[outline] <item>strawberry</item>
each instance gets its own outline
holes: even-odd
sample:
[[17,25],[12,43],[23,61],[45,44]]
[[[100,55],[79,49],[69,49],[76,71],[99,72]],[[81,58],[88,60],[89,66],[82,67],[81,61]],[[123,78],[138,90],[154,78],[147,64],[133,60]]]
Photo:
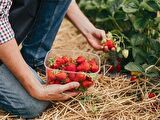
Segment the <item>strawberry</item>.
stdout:
[[112,51],[116,51],[116,47],[113,46],[111,49]]
[[86,75],[82,74],[83,73],[79,73],[77,74],[76,75],[76,76],[74,80],[74,81],[78,81],[77,82],[86,80]]
[[53,69],[57,69],[61,67],[61,64],[59,63],[54,63],[54,65],[50,67]]
[[64,72],[60,72],[56,74],[56,78],[59,80],[65,80],[67,78],[67,74]]
[[117,72],[120,72],[121,70],[121,65],[119,63],[116,67]]
[[53,74],[51,70],[49,70],[47,71],[48,83],[49,83],[55,79],[56,78],[54,74]]
[[71,81],[68,77],[65,81],[65,83],[70,83]]
[[114,71],[114,66],[112,65],[109,69],[109,73],[113,73]]
[[56,63],[61,65],[64,64],[65,64],[65,60],[61,59],[63,58],[58,57],[56,60]]
[[107,40],[105,44],[106,47],[107,45],[109,50],[111,50],[114,46],[115,48],[115,46],[112,40]]
[[86,57],[80,56],[76,59],[76,61],[79,65],[80,64],[84,62],[85,62],[86,59],[84,58]]
[[68,76],[69,79],[73,81],[75,78],[76,74],[74,73],[69,73]]
[[51,81],[47,83],[50,84],[48,85],[55,84],[55,82],[53,81]]
[[66,64],[69,60],[67,56],[63,56],[62,59],[63,59]]
[[61,82],[57,80],[56,81],[55,79],[54,84],[61,84]]
[[97,64],[95,59],[93,59],[89,61],[90,66],[91,68],[91,72],[95,72],[94,73],[98,71],[99,70],[99,66]]
[[77,67],[77,71],[86,72],[88,72],[90,69],[90,64],[88,62],[84,62],[82,63]]
[[99,66],[95,64],[92,64],[91,67],[91,72],[95,73],[96,72],[99,70]]
[[84,88],[88,88],[93,85],[93,81],[84,81],[83,80],[82,85]]
[[125,49],[123,50],[122,51],[122,55],[125,57],[123,58],[128,58],[129,54],[129,50]]
[[97,64],[95,59],[91,59],[89,62],[90,65]]
[[157,96],[156,95],[155,93],[148,93],[148,98],[152,98]]
[[69,64],[69,65],[65,67],[66,72],[67,71],[71,71],[76,72],[76,65],[72,63]]
[[130,80],[131,82],[135,82],[137,78],[136,76],[131,76]]

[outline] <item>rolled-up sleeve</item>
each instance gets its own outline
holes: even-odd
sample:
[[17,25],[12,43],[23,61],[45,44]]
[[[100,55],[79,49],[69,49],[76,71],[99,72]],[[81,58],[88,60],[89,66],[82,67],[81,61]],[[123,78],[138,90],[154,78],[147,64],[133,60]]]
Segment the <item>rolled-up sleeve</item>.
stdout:
[[12,1],[10,0],[0,0],[0,44],[2,44],[14,38],[15,36],[12,28],[9,22],[8,15],[9,17],[9,10],[12,4]]

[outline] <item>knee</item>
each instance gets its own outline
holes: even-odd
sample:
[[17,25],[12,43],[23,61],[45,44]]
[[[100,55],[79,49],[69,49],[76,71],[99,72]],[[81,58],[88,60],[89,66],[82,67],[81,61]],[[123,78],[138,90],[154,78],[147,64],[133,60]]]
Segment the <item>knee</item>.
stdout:
[[20,116],[24,118],[33,118],[37,117],[43,113],[48,106],[49,104],[49,102],[41,102],[37,103],[31,103],[25,106],[25,109],[24,114],[23,112]]

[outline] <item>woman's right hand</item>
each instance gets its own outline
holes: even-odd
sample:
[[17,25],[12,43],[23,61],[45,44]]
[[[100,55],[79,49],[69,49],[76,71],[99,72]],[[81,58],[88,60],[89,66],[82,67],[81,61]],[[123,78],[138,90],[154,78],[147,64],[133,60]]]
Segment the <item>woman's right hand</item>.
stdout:
[[44,85],[42,88],[42,90],[39,90],[38,95],[36,97],[37,99],[47,101],[51,100],[56,101],[62,101],[70,99],[70,98],[75,96],[79,94],[79,92],[67,92],[65,91],[70,90],[74,88],[77,88],[81,85],[77,82],[73,82],[66,84],[62,85],[58,84],[48,85]]

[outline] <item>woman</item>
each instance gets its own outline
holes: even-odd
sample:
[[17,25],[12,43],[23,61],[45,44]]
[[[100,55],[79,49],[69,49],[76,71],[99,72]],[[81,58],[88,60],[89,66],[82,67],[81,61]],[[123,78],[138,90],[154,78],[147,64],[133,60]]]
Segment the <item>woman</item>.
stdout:
[[[49,100],[58,101],[66,100],[70,98],[69,96],[75,96],[79,93],[74,92],[66,93],[66,95],[62,94],[64,92],[69,89],[78,87],[80,83],[74,82],[63,85],[44,85],[42,81],[36,73],[35,71],[39,69],[43,71],[44,69],[43,64],[44,58],[47,52],[51,47],[60,25],[66,13],[68,17],[74,24],[82,33],[84,35],[91,46],[98,50],[102,50],[105,49],[107,52],[107,48],[105,48],[99,44],[101,39],[105,36],[105,32],[94,27],[94,25],[85,17],[76,4],[75,0],[12,0],[0,0],[0,59],[2,62],[0,66],[0,107],[6,111],[18,116],[25,118],[33,118],[37,116],[45,110],[50,103]],[[20,52],[18,44],[22,43],[22,48]],[[12,1],[13,3],[11,8]]]

